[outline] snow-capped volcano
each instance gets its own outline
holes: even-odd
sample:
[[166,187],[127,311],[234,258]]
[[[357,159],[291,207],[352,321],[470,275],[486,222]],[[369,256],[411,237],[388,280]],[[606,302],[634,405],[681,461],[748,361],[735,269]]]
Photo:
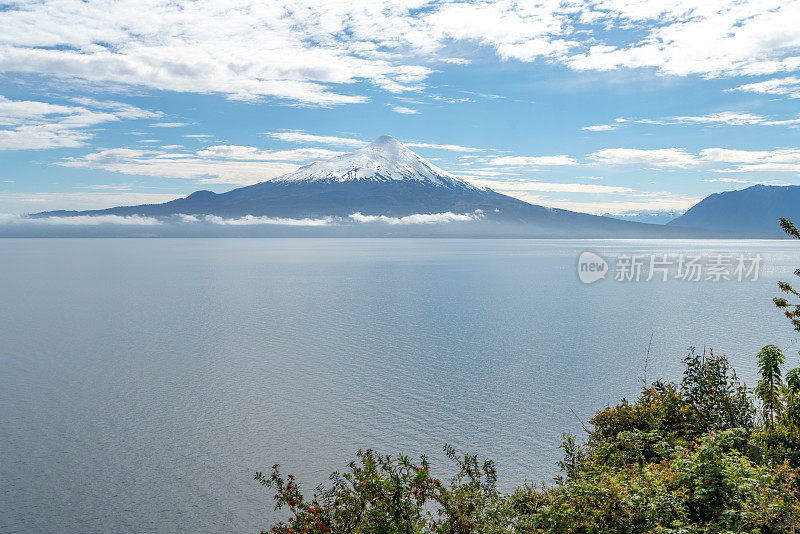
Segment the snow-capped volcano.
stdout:
[[274,182],[320,182],[369,181],[373,182],[396,181],[411,181],[424,182],[442,187],[478,190],[479,188],[454,175],[443,170],[421,157],[390,136],[383,135],[370,144],[356,151],[338,156],[328,160],[310,164],[274,180]]
[[372,143],[356,151],[307,165],[278,178],[221,193],[197,191],[186,197],[161,204],[116,207],[103,210],[43,212],[30,217],[60,217],[109,215],[154,217],[163,220],[208,220],[209,215],[218,219],[251,221],[255,218],[262,218],[288,225],[310,220],[341,221],[343,232],[358,233],[359,221],[413,221],[455,221],[446,225],[433,226],[464,225],[458,232],[475,236],[508,232],[512,235],[540,237],[641,237],[679,234],[681,229],[671,229],[534,205],[485,188],[479,188],[423,159],[390,136],[381,136]]

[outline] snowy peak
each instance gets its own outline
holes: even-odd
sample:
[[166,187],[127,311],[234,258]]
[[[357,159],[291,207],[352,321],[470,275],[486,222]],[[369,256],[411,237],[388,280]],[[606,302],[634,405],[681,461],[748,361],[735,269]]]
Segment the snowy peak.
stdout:
[[425,182],[440,187],[475,190],[480,189],[462,179],[439,168],[418,155],[391,136],[384,135],[362,148],[353,152],[332,158],[326,161],[312,163],[274,180],[280,182],[324,181],[329,182],[362,181],[378,182],[393,181],[410,181]]
[[382,150],[388,152],[399,153],[403,151],[412,152],[396,139],[388,135],[383,135],[379,137],[368,146],[374,149]]

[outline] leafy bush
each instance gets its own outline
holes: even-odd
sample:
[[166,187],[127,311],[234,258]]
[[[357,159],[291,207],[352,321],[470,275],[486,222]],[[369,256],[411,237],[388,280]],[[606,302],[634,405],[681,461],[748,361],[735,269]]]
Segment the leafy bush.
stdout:
[[497,491],[495,465],[474,455],[458,455],[450,445],[443,449],[458,470],[448,484],[434,478],[424,455],[415,463],[405,456],[394,457],[359,451],[345,474],[333,473],[330,488],[319,487],[307,501],[293,477],[283,478],[277,465],[269,476],[256,472],[257,481],[275,491],[276,508],[289,507],[290,519],[271,528],[271,532],[281,534],[308,533],[464,534],[469,533],[676,533],[757,532],[764,534],[790,532],[800,524],[800,431],[784,417],[776,419],[774,427],[756,424],[754,403],[725,357],[691,351],[685,359],[685,375],[679,384],[657,382],[645,388],[632,404],[626,401],[598,412],[592,419],[587,441],[581,445],[573,435],[563,435],[564,459],[558,464],[563,473],[550,485],[525,485],[506,495]]

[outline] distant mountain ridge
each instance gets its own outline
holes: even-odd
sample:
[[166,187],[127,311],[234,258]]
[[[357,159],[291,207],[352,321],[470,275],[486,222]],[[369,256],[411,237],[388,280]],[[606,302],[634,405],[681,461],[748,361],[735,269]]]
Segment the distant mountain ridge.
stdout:
[[617,214],[606,213],[602,216],[623,220],[652,224],[666,224],[685,213],[685,210],[639,210],[641,211]]
[[775,186],[758,184],[745,189],[712,194],[698,203],[681,216],[666,224],[673,227],[688,227],[728,232],[738,237],[786,237],[778,225],[778,218],[785,217],[800,223],[800,186]]
[[674,237],[693,235],[693,231],[621,220],[535,205],[477,186],[439,168],[413,152],[390,136],[382,136],[364,148],[323,161],[310,164],[278,178],[218,194],[210,191],[197,191],[187,197],[160,204],[125,206],[90,211],[53,211],[30,215],[33,218],[111,215],[152,217],[162,219],[190,216],[197,218],[211,215],[224,218],[265,217],[293,220],[333,218],[354,222],[353,214],[359,214],[359,221],[381,218],[401,218],[424,214],[462,214],[461,221],[463,235],[484,235],[489,234],[536,237]]

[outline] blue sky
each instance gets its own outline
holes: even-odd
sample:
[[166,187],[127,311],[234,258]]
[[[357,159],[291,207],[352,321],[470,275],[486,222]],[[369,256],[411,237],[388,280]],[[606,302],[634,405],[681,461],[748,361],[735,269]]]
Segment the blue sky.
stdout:
[[55,0],[0,3],[0,213],[24,213],[55,209],[83,209],[169,200],[202,189],[221,191],[273,178],[307,163],[352,150],[383,134],[390,134],[441,167],[478,184],[539,204],[595,213],[685,209],[709,194],[759,183],[800,184],[800,1],[609,0],[518,2],[328,1],[279,3],[138,0],[114,2]]

